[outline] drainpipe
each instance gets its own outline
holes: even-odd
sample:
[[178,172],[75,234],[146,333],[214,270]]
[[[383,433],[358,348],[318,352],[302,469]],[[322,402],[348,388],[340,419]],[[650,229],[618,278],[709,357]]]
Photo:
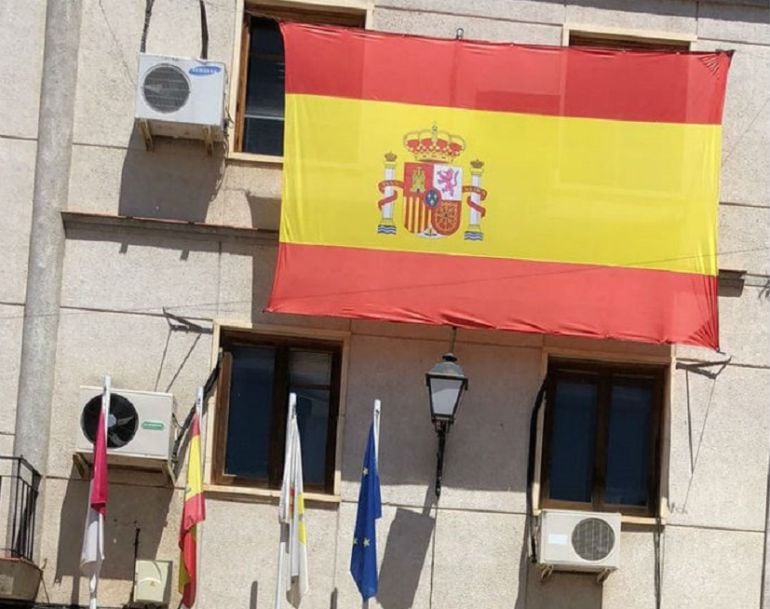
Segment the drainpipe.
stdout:
[[[81,0],[53,0],[47,1],[43,66],[42,71],[35,173],[19,381],[15,426],[14,455],[24,457],[45,477],[47,466],[56,355],[65,235],[60,212],[66,208],[68,195],[81,16]],[[38,503],[38,523],[42,521],[43,497],[42,491]],[[35,556],[39,547],[39,535],[36,535]]]
[[760,591],[760,595],[761,601],[760,605],[761,609],[770,609],[770,463],[768,466],[768,477],[767,484],[765,524],[763,558],[762,581],[762,587]]

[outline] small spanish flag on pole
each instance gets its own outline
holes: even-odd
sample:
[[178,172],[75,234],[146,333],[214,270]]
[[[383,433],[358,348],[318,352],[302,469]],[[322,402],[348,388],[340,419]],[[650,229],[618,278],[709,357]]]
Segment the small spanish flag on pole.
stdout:
[[196,409],[191,426],[186,489],[179,543],[181,554],[179,577],[179,590],[182,595],[182,606],[188,608],[193,607],[196,598],[197,580],[197,524],[205,520],[205,505],[202,487],[202,473],[201,450],[200,419],[203,397],[203,390],[199,389],[196,404]]

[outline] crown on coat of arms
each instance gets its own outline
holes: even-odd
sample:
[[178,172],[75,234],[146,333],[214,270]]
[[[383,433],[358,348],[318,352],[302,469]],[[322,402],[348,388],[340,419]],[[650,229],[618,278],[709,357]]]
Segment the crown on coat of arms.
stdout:
[[418,131],[413,131],[406,134],[403,141],[404,145],[414,156],[417,161],[451,162],[465,150],[466,145],[463,138],[438,129],[437,125],[434,123],[431,129],[425,129]]

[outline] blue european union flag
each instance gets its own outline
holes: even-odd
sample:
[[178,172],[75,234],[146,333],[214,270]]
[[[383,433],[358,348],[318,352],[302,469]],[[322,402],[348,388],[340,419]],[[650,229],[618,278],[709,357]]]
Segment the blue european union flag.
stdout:
[[381,504],[380,485],[377,466],[373,423],[369,431],[363,467],[358,503],[358,507],[350,566],[351,573],[364,600],[376,596],[378,589],[377,554],[376,545],[376,519],[381,518]]

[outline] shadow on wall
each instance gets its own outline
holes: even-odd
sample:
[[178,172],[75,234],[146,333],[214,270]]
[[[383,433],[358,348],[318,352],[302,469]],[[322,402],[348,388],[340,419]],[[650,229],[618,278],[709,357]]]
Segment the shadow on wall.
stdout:
[[[435,517],[429,514],[433,511],[430,496],[426,496],[426,504],[421,512],[401,508],[397,508],[385,542],[385,552],[380,568],[377,601],[384,609],[409,609],[414,606],[417,590],[426,560],[433,561],[428,556],[434,542]],[[595,574],[553,573],[546,581],[541,581],[539,568],[530,561],[527,550],[529,541],[526,530],[520,544],[521,551],[518,557],[511,554],[511,562],[518,561],[518,584],[515,603],[510,609],[602,609],[602,585],[596,583]],[[473,558],[457,556],[451,559],[473,570]],[[510,582],[500,581],[499,586],[509,586]],[[486,531],[479,531],[480,536],[486,535]]]
[[122,169],[119,205],[119,214],[125,216],[201,222],[206,220],[209,205],[219,191],[224,173],[224,146],[216,146],[212,156],[208,156],[203,142],[160,138],[154,139],[154,151],[145,150],[142,138],[135,125]]
[[[173,495],[174,489],[167,487],[142,488],[138,493],[136,487],[111,483],[108,511],[105,523],[105,560],[100,574],[106,579],[134,581],[134,557],[142,559],[155,559],[157,554]],[[78,478],[77,472],[73,466],[61,510],[55,580],[59,583],[64,576],[72,576],[71,604],[77,605],[87,604],[87,599],[80,599],[80,556],[84,523],[90,482]]]
[[603,585],[596,582],[596,573],[575,573],[555,571],[546,580],[541,580],[539,567],[531,561],[528,551],[530,541],[526,527],[521,542],[521,548],[519,572],[519,586],[516,609],[602,609],[603,601]]
[[251,226],[256,228],[272,230],[278,230],[280,223],[280,200],[272,198],[260,197],[250,193],[246,193],[246,197],[248,204],[251,217]]
[[422,513],[400,508],[396,508],[396,513],[385,542],[385,553],[380,567],[378,601],[384,609],[410,609],[413,605],[420,577],[432,539],[435,521],[424,508]]
[[[265,322],[265,314],[264,310],[267,305],[272,284],[277,252],[277,242],[275,247],[263,247],[255,249],[254,260],[252,268],[252,280],[251,319],[253,323]],[[280,217],[280,200],[260,197],[247,192],[246,197],[251,218],[251,226],[279,231]],[[282,316],[286,324],[291,322],[292,316]]]

